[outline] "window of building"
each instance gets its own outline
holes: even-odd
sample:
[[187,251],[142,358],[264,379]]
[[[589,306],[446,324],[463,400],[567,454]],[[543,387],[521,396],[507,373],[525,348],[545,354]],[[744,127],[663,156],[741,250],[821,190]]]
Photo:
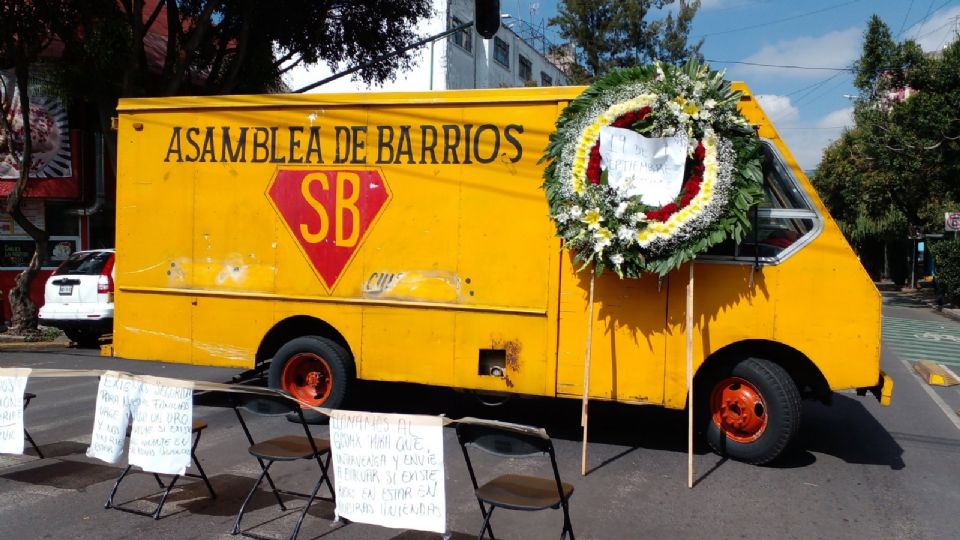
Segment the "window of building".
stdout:
[[522,82],[532,81],[532,64],[530,60],[523,55],[519,55],[518,66],[518,74],[521,81]]
[[541,71],[540,73],[541,85],[545,87],[554,85],[553,84],[552,77],[547,74],[546,73]]
[[498,37],[494,37],[494,60],[505,68],[509,69],[510,65],[509,60],[510,52],[509,45],[504,41]]
[[[469,52],[472,51],[472,28],[467,28],[452,34],[452,36],[454,43]],[[465,24],[460,19],[453,17],[451,20],[451,28],[455,28]]]
[[822,221],[795,177],[771,143],[764,141],[763,154],[764,195],[757,208],[749,214],[752,225],[739,245],[731,239],[713,247],[704,255],[713,260],[735,259],[742,260],[758,260],[767,264],[773,264],[798,250],[800,246],[812,239],[822,226]]

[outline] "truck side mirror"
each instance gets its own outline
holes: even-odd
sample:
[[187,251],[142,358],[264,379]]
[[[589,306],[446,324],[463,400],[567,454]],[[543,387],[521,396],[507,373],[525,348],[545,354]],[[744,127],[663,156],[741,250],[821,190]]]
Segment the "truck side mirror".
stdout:
[[475,0],[475,27],[479,34],[485,39],[491,39],[497,32],[500,26],[500,0]]

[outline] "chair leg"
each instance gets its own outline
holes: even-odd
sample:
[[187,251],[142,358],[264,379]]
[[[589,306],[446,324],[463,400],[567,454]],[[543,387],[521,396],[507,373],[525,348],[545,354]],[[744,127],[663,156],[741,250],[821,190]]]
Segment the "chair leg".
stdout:
[[161,489],[166,489],[167,486],[163,483],[158,474],[154,473],[153,476]]
[[478,540],[482,540],[486,531],[489,535],[491,540],[496,540],[490,524],[490,520],[495,507],[491,505],[489,511],[485,507],[482,501],[478,500],[482,514],[484,518],[484,522],[478,535]]
[[24,435],[33,448],[37,453],[39,458],[44,459],[44,455],[29,433],[25,428],[24,431]]
[[319,479],[309,497],[299,517],[298,521],[290,538],[290,540],[295,540],[297,537],[303,521],[319,490],[325,479],[329,486],[329,480],[324,472],[323,476]]
[[114,507],[113,502],[114,497],[117,491],[119,486],[122,481],[131,470],[131,465],[128,465],[122,472],[120,476],[116,481],[108,498],[105,504],[105,509],[109,509]]
[[194,464],[197,468],[199,472],[199,476],[204,482],[212,498],[217,498],[216,494],[213,489],[211,484],[197,457],[196,452],[202,431],[197,431],[196,437],[194,439],[191,449],[191,456]]
[[281,498],[280,494],[267,470],[273,462],[271,462],[265,466],[261,458],[257,458],[257,460],[264,471],[265,477],[273,492],[276,499],[282,511],[286,511],[287,509]]
[[[263,466],[262,472],[246,497],[239,511],[238,515],[231,533],[233,535],[240,533],[240,524],[245,510],[257,489],[262,482],[264,477],[268,477],[268,470],[272,463],[272,461]],[[279,500],[279,495],[274,487],[274,492]],[[281,507],[284,511],[286,510],[281,503]]]
[[568,532],[570,536],[570,540],[575,540],[574,532],[573,532],[571,520],[570,521],[568,506],[565,501],[562,506],[564,517],[564,521],[563,530],[561,536],[561,540],[565,539]]
[[[152,516],[154,520],[159,520],[162,509],[168,496],[172,490],[176,482],[180,477],[179,475],[174,475],[164,492],[159,502],[155,511]],[[153,475],[157,478],[158,482],[160,481],[158,475]]]

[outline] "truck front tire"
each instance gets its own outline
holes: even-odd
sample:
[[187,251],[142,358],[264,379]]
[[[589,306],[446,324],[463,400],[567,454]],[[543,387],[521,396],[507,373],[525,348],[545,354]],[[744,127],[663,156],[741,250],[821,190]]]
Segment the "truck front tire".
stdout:
[[706,416],[706,436],[708,444],[718,453],[736,460],[757,465],[765,464],[777,458],[794,438],[799,428],[801,407],[800,396],[796,385],[784,368],[770,361],[756,358],[748,358],[734,364],[723,367],[708,378],[705,399],[701,399],[701,410]]
[[[339,344],[329,339],[317,336],[304,336],[292,340],[283,345],[274,356],[269,368],[268,383],[270,387],[285,390],[300,401],[311,406],[329,408],[339,408],[343,403],[355,375],[354,364],[350,354]],[[313,411],[305,410],[304,415],[312,424],[322,420],[323,416]]]

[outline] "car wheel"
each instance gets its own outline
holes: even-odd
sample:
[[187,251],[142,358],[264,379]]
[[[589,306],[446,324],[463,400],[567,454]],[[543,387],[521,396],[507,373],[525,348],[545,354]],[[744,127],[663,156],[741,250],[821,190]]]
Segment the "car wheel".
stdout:
[[[284,390],[304,404],[316,407],[337,408],[342,405],[355,375],[354,363],[349,353],[339,344],[331,340],[316,336],[304,336],[290,341],[281,347],[271,361],[268,377],[268,383],[270,387]],[[312,423],[324,422],[326,417],[314,411],[305,410],[304,415]]]
[[707,393],[705,400],[701,399],[701,410],[707,414],[706,438],[710,446],[721,455],[752,464],[766,464],[778,457],[794,438],[799,428],[801,405],[798,389],[789,374],[780,366],[768,360],[753,358],[748,358],[719,370],[711,376],[705,389]]

